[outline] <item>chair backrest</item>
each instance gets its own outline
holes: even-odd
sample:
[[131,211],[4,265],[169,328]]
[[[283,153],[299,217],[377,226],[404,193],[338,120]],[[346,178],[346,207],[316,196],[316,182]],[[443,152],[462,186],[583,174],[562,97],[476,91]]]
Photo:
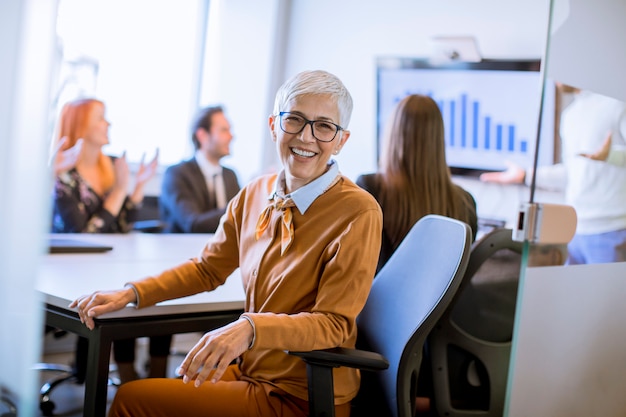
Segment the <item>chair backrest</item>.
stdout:
[[521,266],[523,243],[512,240],[512,230],[503,228],[493,230],[474,243],[463,281],[453,300],[429,337],[428,344],[432,372],[434,403],[438,415],[454,417],[467,416],[502,416],[505,396],[518,285]]
[[163,231],[164,227],[163,223],[160,218],[159,205],[159,196],[146,196],[144,196],[142,206],[134,221],[133,229],[136,231],[140,231],[146,233],[160,233]]
[[[437,215],[428,215],[419,220],[412,228],[386,264],[379,272],[374,280],[368,300],[357,320],[359,331],[359,343],[385,356],[390,364],[388,370],[372,373],[369,377],[377,379],[389,412],[395,417],[412,416],[414,412],[416,383],[422,359],[422,351],[428,335],[452,299],[460,283],[468,263],[472,232],[467,224],[450,218]],[[375,401],[380,401],[381,391],[375,395]]]

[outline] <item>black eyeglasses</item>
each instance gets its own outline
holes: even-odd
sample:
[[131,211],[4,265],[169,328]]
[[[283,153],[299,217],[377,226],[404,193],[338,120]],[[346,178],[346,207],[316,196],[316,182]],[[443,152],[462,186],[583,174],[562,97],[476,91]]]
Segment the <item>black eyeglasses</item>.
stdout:
[[285,133],[292,134],[298,134],[303,131],[306,125],[310,125],[311,127],[313,137],[317,140],[323,142],[329,142],[333,141],[339,131],[344,129],[342,127],[332,122],[320,120],[309,120],[298,114],[289,112],[279,112],[280,122],[280,127]]

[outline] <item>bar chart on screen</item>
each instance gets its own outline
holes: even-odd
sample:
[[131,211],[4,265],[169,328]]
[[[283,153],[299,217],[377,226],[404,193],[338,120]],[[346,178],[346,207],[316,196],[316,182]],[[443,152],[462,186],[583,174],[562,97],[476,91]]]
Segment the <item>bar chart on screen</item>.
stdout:
[[[505,170],[508,162],[527,167],[533,164],[539,126],[539,117],[542,98],[541,79],[537,63],[508,61],[484,62],[473,64],[436,66],[419,61],[407,64],[378,70],[378,102],[379,138],[392,108],[404,97],[411,94],[428,95],[437,103],[441,111],[444,123],[447,162],[449,166],[473,170],[487,171]],[[550,164],[554,162],[555,91],[553,83],[549,82],[543,101],[543,112],[538,155],[540,164]]]

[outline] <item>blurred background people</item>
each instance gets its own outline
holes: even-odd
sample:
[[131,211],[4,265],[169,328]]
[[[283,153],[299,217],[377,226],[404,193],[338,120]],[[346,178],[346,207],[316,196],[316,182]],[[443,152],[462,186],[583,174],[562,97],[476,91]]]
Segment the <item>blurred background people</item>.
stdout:
[[230,124],[221,105],[201,109],[192,127],[192,140],[196,151],[193,158],[170,167],[165,171],[159,203],[159,209],[165,232],[204,233],[211,233],[215,231],[229,201],[236,195],[240,188],[235,171],[220,165],[220,160],[230,154],[230,144],[233,138]]
[[383,233],[381,250],[377,270],[381,269],[414,224],[425,215],[436,214],[447,216],[466,222],[471,228],[475,239],[478,227],[477,222],[476,203],[472,195],[462,188],[452,182],[451,174],[446,161],[444,134],[444,124],[439,107],[432,98],[422,95],[409,95],[399,102],[390,117],[384,136],[378,172],[360,175],[355,182],[374,196],[380,204],[383,211]]
[[[626,169],[624,165],[624,147],[626,143],[626,108],[624,103],[609,97],[569,86],[558,84],[561,90],[573,94],[572,101],[561,112],[560,133],[562,154],[560,164],[537,167],[535,181],[537,188],[564,191],[565,203],[575,208],[577,215],[577,227],[575,236],[569,244],[567,264],[588,264],[626,261]],[[525,183],[529,185],[532,178],[532,168],[521,167],[511,164],[505,172],[485,173],[480,177],[481,181],[504,183]]]
[[[80,99],[66,104],[62,110],[58,128],[58,137],[53,160],[53,171],[55,175],[53,195],[53,214],[51,231],[55,233],[125,233],[132,230],[132,223],[142,205],[145,184],[155,175],[158,163],[158,150],[152,160],[146,164],[142,161],[135,176],[133,191],[129,194],[131,175],[125,156],[113,157],[103,153],[102,148],[109,143],[108,130],[110,125],[105,115],[105,103],[95,99]],[[135,357],[135,339],[115,341],[112,346],[121,382],[138,378],[134,365]],[[165,376],[171,340],[171,336],[152,338],[150,344],[150,376]],[[87,340],[79,337],[76,355],[76,371],[79,381],[84,379],[87,348]]]
[[105,155],[102,151],[102,147],[109,143],[108,130],[110,123],[106,120],[104,103],[94,99],[83,99],[66,104],[63,108],[59,125],[59,141],[64,145],[58,146],[54,163],[55,180],[54,185],[52,232],[59,233],[106,233],[127,232],[132,229],[132,221],[142,204],[145,183],[154,176],[158,162],[158,154],[147,164],[141,163],[135,179],[134,191],[128,194],[131,177],[129,168],[124,155],[118,158]]

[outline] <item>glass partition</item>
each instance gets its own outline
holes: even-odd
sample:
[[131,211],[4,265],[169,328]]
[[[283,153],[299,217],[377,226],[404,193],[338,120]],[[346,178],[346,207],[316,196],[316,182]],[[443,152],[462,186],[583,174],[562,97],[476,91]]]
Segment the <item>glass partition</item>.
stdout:
[[[626,81],[618,67],[626,62],[624,54],[613,55],[613,46],[620,49],[626,38],[621,20],[626,13],[626,4],[619,0],[603,0],[592,5],[582,0],[550,1],[551,19],[546,44],[543,72],[558,83],[558,163],[551,167],[533,167],[529,202],[542,206],[541,200],[534,193],[549,186],[561,190],[564,204],[576,210],[575,235],[567,244],[557,243],[568,254],[564,266],[538,266],[532,262],[532,236],[525,234],[525,260],[522,264],[505,411],[505,416],[552,415],[582,416],[595,415],[625,415],[626,405],[620,388],[626,384],[626,372],[623,301],[626,290],[626,183],[626,105]],[[540,209],[534,219],[536,229],[570,227],[573,220],[553,215],[549,222]]]

